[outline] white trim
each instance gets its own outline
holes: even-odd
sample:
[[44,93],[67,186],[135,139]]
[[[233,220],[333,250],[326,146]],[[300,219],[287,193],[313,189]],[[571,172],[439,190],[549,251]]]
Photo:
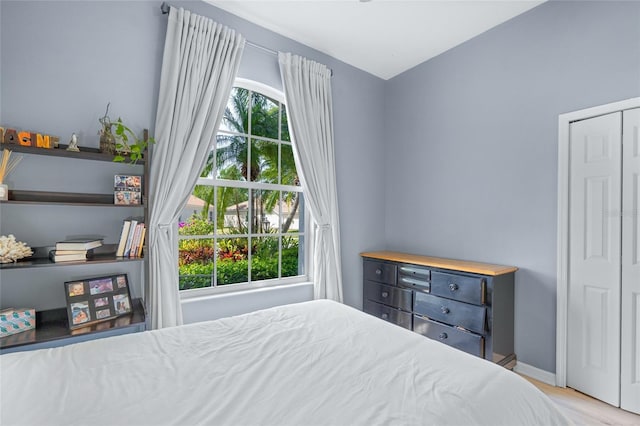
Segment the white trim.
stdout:
[[238,77],[236,78],[233,86],[253,91],[258,92],[263,95],[265,95],[280,102],[284,104],[285,100],[284,93],[272,87],[262,83],[256,81]]
[[198,185],[219,186],[246,189],[256,189],[271,190],[289,192],[304,192],[304,189],[300,186],[291,185],[273,184],[269,183],[234,180],[210,178],[198,178],[197,183]]
[[555,374],[524,363],[518,361],[514,369],[516,373],[527,376],[534,379],[552,386],[556,386],[556,376]]
[[569,158],[569,120],[567,115],[559,115],[558,140],[558,178],[557,189],[558,205],[557,228],[557,280],[556,297],[557,301],[556,326],[556,384],[561,387],[566,387],[566,349],[567,339],[566,334],[567,322],[568,278],[568,224]]
[[288,280],[286,279],[258,281],[261,285],[258,286],[245,283],[220,286],[187,290],[180,291],[180,295],[181,303],[189,303],[218,298],[237,293],[252,293],[282,288],[292,288],[300,286],[314,285],[308,281],[285,282]]
[[[291,146],[293,142],[279,139],[276,139],[263,136],[256,136],[254,135],[250,138],[257,139],[263,141],[278,143],[283,145],[287,145]],[[247,134],[231,130],[219,130],[218,134],[222,133],[229,136],[235,136],[248,137]],[[281,127],[279,130],[279,136],[281,136]],[[285,105],[284,102],[281,102],[282,105]],[[278,112],[281,113],[281,110]]]
[[567,368],[566,364],[567,350],[567,314],[569,271],[568,273],[569,229],[569,192],[570,188],[569,175],[569,166],[570,154],[569,150],[570,128],[571,122],[592,118],[598,116],[628,109],[640,107],[640,97],[639,97],[567,113],[559,115],[558,124],[558,183],[557,250],[557,292],[556,337],[556,370],[555,377],[556,385],[560,387],[566,387],[566,376]]
[[566,113],[559,115],[560,119],[565,119],[570,122],[587,119],[619,111],[640,107],[640,97],[636,97],[603,105]]

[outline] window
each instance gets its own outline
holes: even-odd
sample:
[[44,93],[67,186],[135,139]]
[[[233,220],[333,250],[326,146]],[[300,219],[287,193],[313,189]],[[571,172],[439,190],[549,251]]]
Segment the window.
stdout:
[[250,82],[238,81],[231,93],[220,129],[211,145],[207,160],[188,202],[181,215],[179,225],[179,290],[225,286],[254,287],[305,279],[305,213],[303,193],[298,178],[288,131],[286,109],[279,94]]

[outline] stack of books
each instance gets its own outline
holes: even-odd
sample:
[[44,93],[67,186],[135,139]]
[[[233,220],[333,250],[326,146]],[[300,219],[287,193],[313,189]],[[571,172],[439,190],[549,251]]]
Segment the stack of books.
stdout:
[[56,243],[55,250],[50,251],[49,254],[50,259],[54,262],[76,261],[85,260],[93,255],[93,249],[102,246],[102,239],[68,239],[70,240],[61,241]]
[[146,231],[144,223],[133,219],[124,221],[121,234],[120,239],[116,253],[116,257],[128,257],[133,258],[138,257],[142,257],[142,253]]

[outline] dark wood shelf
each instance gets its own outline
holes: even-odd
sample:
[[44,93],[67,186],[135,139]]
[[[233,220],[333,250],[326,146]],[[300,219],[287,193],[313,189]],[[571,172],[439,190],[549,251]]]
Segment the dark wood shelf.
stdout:
[[[100,161],[104,164],[86,163],[82,167],[113,169],[117,174],[143,174],[141,193],[141,204],[131,205],[114,204],[114,192],[103,186],[94,185],[92,189],[110,191],[106,193],[90,193],[43,191],[37,189],[49,189],[44,187],[32,188],[37,190],[9,190],[8,201],[0,201],[0,207],[7,210],[7,214],[12,214],[20,229],[26,229],[31,225],[20,218],[21,212],[27,208],[34,212],[34,206],[55,206],[76,212],[84,216],[89,213],[101,212],[124,217],[147,217],[148,172],[150,153],[145,151],[145,159],[138,160],[132,169],[142,173],[118,173],[124,167],[114,161],[115,155],[103,153],[97,148],[80,147],[80,152],[66,151],[67,145],[62,145],[54,149],[49,149],[23,146],[16,144],[3,144],[2,147],[17,153],[79,160]],[[70,331],[66,308],[49,309],[56,305],[44,299],[36,294],[28,297],[35,299],[43,310],[36,313],[36,329],[0,338],[0,353],[55,347],[84,341],[136,332],[145,331],[145,313],[142,299],[132,299],[133,313],[92,324]],[[0,264],[0,279],[6,287],[12,286],[19,287],[20,280],[42,275],[41,273],[29,272],[30,268],[50,267],[73,268],[83,265],[89,270],[96,269],[98,264],[106,264],[108,268],[140,269],[144,262],[144,257],[132,258],[115,256],[117,244],[106,244],[94,250],[90,258],[78,261],[54,262],[49,259],[49,251],[56,247],[32,247],[34,255],[13,263]],[[115,225],[112,233],[110,228],[98,237],[107,239],[116,233]],[[116,211],[99,210],[112,207],[129,209]],[[44,281],[42,285],[54,285],[39,277],[35,280]],[[130,166],[130,156],[125,156],[124,163]],[[78,164],[76,163],[62,166],[73,169]],[[68,189],[59,184],[50,189]],[[75,207],[88,207],[95,210],[82,209],[78,212]],[[12,306],[12,302],[5,300],[3,306]],[[66,233],[67,229],[60,229],[59,233]],[[73,269],[68,271],[69,275],[73,275]],[[106,163],[110,163],[115,167],[109,167]],[[83,232],[74,228],[73,232]],[[117,228],[119,237],[121,228]],[[65,274],[67,270],[59,270]],[[127,267],[121,262],[127,262]]]
[[[100,152],[98,148],[79,147],[80,152],[66,151],[67,145],[60,144],[58,148],[49,149],[24,146],[16,144],[5,144],[3,147],[12,151],[15,152],[39,155],[53,156],[78,159],[113,162],[114,155]],[[142,159],[135,164],[143,165],[146,161]],[[130,161],[129,157],[125,156],[125,162]]]
[[90,325],[82,328],[71,330],[68,327],[67,308],[60,308],[36,312],[36,328],[31,330],[0,338],[0,350],[22,346],[49,342],[84,335],[95,334],[103,332],[131,327],[135,327],[144,329],[145,317],[144,307],[141,299],[132,299],[132,313],[112,319]]
[[[92,257],[85,260],[76,261],[54,262],[47,257],[49,249],[54,249],[54,247],[50,248],[37,248],[34,250],[37,257],[31,257],[19,260],[16,262],[0,264],[0,270],[20,269],[25,268],[45,267],[58,266],[81,265],[107,263],[130,262],[139,262],[144,260],[144,257],[116,257],[114,253],[97,254]],[[44,255],[40,257],[40,253],[44,253]]]
[[28,190],[9,190],[9,201],[0,201],[2,204],[53,204],[83,206],[93,206],[128,207],[143,207],[143,204],[130,204],[126,205],[114,204],[114,193],[108,194],[75,193],[63,192],[30,191]]

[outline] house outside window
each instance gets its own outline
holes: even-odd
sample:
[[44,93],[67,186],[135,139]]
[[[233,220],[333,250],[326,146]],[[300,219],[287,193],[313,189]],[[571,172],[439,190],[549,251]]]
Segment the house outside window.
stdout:
[[287,114],[281,93],[257,83],[239,79],[232,90],[219,131],[211,145],[207,160],[188,202],[180,216],[179,229],[179,290],[207,289],[214,291],[259,287],[307,280],[305,262],[309,248],[305,246],[308,234],[304,196],[297,174],[287,124]]

